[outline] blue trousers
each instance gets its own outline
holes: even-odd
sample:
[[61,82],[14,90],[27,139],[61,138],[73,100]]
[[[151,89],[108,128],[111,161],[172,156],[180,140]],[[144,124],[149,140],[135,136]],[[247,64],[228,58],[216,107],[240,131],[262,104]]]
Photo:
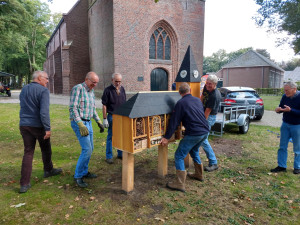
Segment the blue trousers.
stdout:
[[178,147],[175,153],[175,164],[176,170],[185,170],[184,160],[187,155],[189,153],[195,163],[200,164],[201,164],[201,160],[199,154],[199,148],[204,140],[207,138],[208,134],[204,134],[206,135],[196,136],[184,136],[184,137],[180,142]]
[[90,121],[83,121],[83,124],[87,127],[89,131],[89,135],[85,137],[81,136],[79,128],[76,122],[72,121],[71,122],[71,126],[76,135],[77,138],[80,144],[82,149],[76,166],[74,178],[81,178],[86,175],[87,175],[88,171],[88,166],[90,159],[92,153],[94,148],[93,143],[93,133],[92,122]]
[[[207,138],[203,141],[202,145],[201,145],[209,161],[209,166],[216,164],[217,164],[217,160],[214,152],[208,140],[208,135]],[[211,128],[215,123],[216,119],[216,115],[209,115],[208,119],[207,119],[209,126],[209,131]]]
[[[110,159],[113,158],[112,145],[112,135],[113,135],[112,133],[113,119],[111,114],[108,114],[107,118],[109,125],[107,138],[106,145],[106,159]],[[122,157],[122,152],[121,150],[117,150],[118,157]]]
[[300,125],[293,125],[283,122],[280,131],[281,131],[280,138],[280,145],[278,151],[277,158],[278,162],[278,166],[286,168],[287,166],[288,148],[288,144],[291,137],[293,141],[294,161],[294,169],[300,169]]

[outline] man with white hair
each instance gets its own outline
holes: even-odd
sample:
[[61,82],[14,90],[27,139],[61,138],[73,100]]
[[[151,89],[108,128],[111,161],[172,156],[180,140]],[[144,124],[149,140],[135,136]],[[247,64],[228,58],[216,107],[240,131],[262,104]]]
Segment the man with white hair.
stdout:
[[[112,83],[110,86],[106,87],[103,93],[102,99],[103,111],[103,124],[105,128],[108,128],[108,132],[106,144],[106,161],[108,164],[112,164],[113,162],[112,139],[112,128],[113,120],[112,115],[113,111],[126,101],[126,95],[124,87],[121,85],[122,79],[122,75],[119,73],[115,73],[113,74],[112,75]],[[117,150],[117,157],[118,159],[122,159],[122,152],[121,150]]]
[[[204,106],[204,110],[206,119],[208,120],[209,128],[210,130],[213,125],[214,125],[216,120],[216,116],[218,112],[219,106],[221,99],[221,95],[218,89],[217,90],[218,77],[215,75],[209,75],[207,78],[205,86],[203,92],[201,96],[201,100]],[[203,150],[204,150],[209,161],[209,165],[208,166],[204,168],[204,170],[210,172],[218,169],[217,160],[214,152],[209,142],[207,136],[207,138],[202,144]]]
[[289,81],[284,84],[284,94],[281,99],[279,106],[274,110],[278,113],[283,113],[283,120],[280,131],[280,143],[279,148],[277,154],[277,158],[278,166],[270,171],[274,173],[281,172],[286,172],[287,164],[288,151],[287,149],[290,138],[292,138],[293,143],[294,159],[294,167],[293,174],[300,174],[300,93],[297,89],[297,84],[293,82]]
[[49,80],[47,72],[41,71],[35,71],[32,76],[33,82],[23,87],[19,97],[20,101],[20,132],[22,136],[24,144],[24,154],[22,162],[20,185],[20,193],[26,193],[31,186],[30,181],[32,170],[32,163],[37,139],[41,149],[44,168],[44,178],[57,175],[61,173],[62,169],[53,168],[52,158],[51,160],[52,152],[50,140],[51,132],[49,109],[49,91],[47,87],[47,84]]

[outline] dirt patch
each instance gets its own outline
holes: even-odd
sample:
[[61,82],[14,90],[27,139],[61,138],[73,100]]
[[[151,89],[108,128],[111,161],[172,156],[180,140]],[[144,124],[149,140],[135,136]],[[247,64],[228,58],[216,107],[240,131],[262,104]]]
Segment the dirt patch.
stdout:
[[228,157],[236,156],[240,156],[242,153],[242,141],[238,140],[229,139],[219,138],[215,138],[214,140],[210,141],[210,143],[216,155],[224,155]]

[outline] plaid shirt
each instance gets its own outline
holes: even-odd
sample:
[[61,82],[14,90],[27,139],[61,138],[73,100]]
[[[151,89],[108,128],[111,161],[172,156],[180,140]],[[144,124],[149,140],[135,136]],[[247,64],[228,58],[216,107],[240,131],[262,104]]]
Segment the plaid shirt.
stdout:
[[70,117],[70,119],[75,121],[77,123],[82,121],[82,119],[89,120],[93,117],[96,122],[100,121],[100,119],[98,115],[96,110],[95,99],[94,90],[89,90],[89,89],[84,81],[82,84],[79,84],[73,87],[71,91],[69,107]]

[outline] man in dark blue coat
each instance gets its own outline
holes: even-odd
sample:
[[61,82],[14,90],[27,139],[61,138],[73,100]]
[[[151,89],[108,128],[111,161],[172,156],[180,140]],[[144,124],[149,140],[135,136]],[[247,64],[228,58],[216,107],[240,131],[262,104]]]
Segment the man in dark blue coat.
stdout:
[[209,126],[204,114],[204,110],[203,105],[200,99],[192,96],[190,93],[190,86],[186,83],[182,83],[179,88],[179,92],[182,97],[176,104],[170,119],[168,127],[166,133],[162,139],[161,144],[164,146],[168,144],[168,139],[170,139],[172,135],[175,131],[181,122],[185,128],[185,132],[184,137],[180,142],[178,147],[175,153],[175,162],[176,172],[177,178],[175,182],[171,182],[167,183],[167,187],[171,189],[180,191],[185,192],[185,182],[187,173],[186,172],[184,163],[184,159],[189,153],[192,158],[194,162],[195,168],[195,174],[190,174],[189,177],[202,181],[203,177],[202,171],[203,167],[200,159],[199,152],[199,148],[203,142],[207,138],[209,131]]
[[20,101],[20,130],[24,144],[24,154],[22,163],[20,185],[21,187],[19,193],[25,193],[31,187],[30,180],[32,169],[32,164],[36,142],[38,140],[41,149],[44,168],[44,178],[60,174],[63,170],[53,168],[51,157],[52,153],[50,141],[51,131],[49,109],[49,91],[47,87],[47,84],[49,80],[47,73],[43,71],[37,71],[33,73],[33,82],[23,87],[19,97]]

